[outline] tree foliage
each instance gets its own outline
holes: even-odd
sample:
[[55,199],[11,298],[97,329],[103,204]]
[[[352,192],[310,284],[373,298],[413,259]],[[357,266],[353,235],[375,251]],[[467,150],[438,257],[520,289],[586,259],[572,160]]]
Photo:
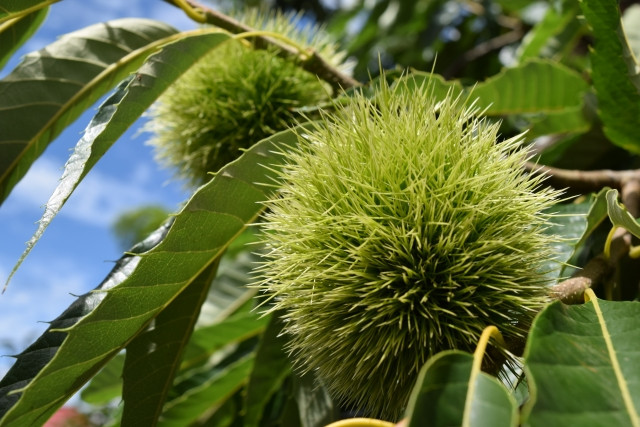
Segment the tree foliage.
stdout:
[[[550,300],[534,319],[524,341],[503,343],[499,325],[486,325],[473,355],[455,345],[425,360],[403,415],[413,427],[432,419],[432,425],[640,425],[639,352],[640,315],[637,250],[630,242],[640,236],[638,186],[640,80],[638,59],[638,6],[621,9],[614,0],[571,0],[548,2],[505,1],[481,2],[446,1],[418,2],[384,0],[354,3],[349,9],[330,10],[320,2],[306,2],[354,59],[354,79],[317,52],[277,34],[261,32],[193,2],[173,1],[198,22],[212,24],[193,31],[180,32],[161,22],[130,18],[102,23],[65,35],[42,51],[30,53],[0,83],[0,201],[4,201],[36,159],[61,131],[102,96],[107,95],[75,148],[29,247],[33,246],[72,193],[112,144],[178,80],[233,43],[246,49],[265,50],[325,88],[326,95],[292,105],[283,117],[287,125],[258,134],[234,160],[227,159],[171,218],[125,253],[95,290],[77,298],[17,359],[0,384],[0,426],[41,425],[86,384],[81,396],[114,425],[319,426],[353,415],[367,415],[333,396],[315,371],[300,372],[290,358],[285,313],[277,310],[260,315],[271,302],[252,285],[255,263],[278,263],[253,242],[267,202],[283,192],[280,177],[292,169],[290,152],[323,121],[332,122],[335,112],[354,107],[354,96],[380,103],[379,88],[388,86],[410,97],[427,86],[434,97],[469,100],[504,141],[524,132],[531,160],[514,179],[530,176],[571,195],[544,211],[544,232],[561,238],[542,252],[554,254],[540,261],[549,283]],[[0,65],[40,26],[51,1],[10,2],[0,10]],[[511,354],[509,366],[486,373],[487,362],[506,350]],[[245,124],[238,109],[224,119]],[[387,374],[407,378],[400,368]],[[253,137],[243,125],[238,134]],[[249,81],[237,74],[237,85]],[[346,385],[354,373],[344,372]],[[377,78],[380,65],[388,69]]]

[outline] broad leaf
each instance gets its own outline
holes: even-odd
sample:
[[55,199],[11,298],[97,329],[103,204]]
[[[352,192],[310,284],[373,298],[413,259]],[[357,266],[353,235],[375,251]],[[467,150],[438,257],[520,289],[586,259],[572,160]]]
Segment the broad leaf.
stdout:
[[557,63],[538,60],[532,60],[520,66],[506,69],[497,75],[479,84],[472,89],[471,96],[478,99],[478,106],[486,108],[485,115],[501,115],[531,113],[549,113],[560,112],[569,107],[582,106],[584,94],[588,89],[588,85],[580,75],[574,71]]
[[584,426],[640,426],[640,353],[637,346],[640,341],[640,302],[610,302],[593,298],[585,304],[568,306],[556,301],[543,310],[533,323],[525,353],[525,368],[530,386],[531,400],[525,407],[523,425],[547,427],[551,425]]
[[79,183],[109,148],[143,113],[158,97],[165,89],[204,55],[221,43],[228,40],[229,36],[214,29],[182,33],[171,38],[178,40],[164,46],[157,54],[151,56],[138,71],[135,76],[131,76],[120,84],[117,90],[105,101],[91,121],[66,164],[62,178],[49,200],[34,236],[30,239],[24,252],[10,274],[7,283],[75,189]]
[[5,22],[0,23],[0,69],[4,66],[11,56],[24,42],[28,40],[42,23],[48,12],[48,6],[28,14],[8,20]]
[[121,422],[125,425],[155,426],[168,393],[172,386],[174,377],[179,368],[182,354],[187,345],[200,311],[200,307],[206,298],[208,290],[217,271],[219,262],[215,262],[210,265],[177,296],[153,321],[149,328],[137,336],[127,345],[123,377],[123,392],[124,408]]
[[298,407],[299,422],[302,427],[323,427],[334,421],[339,419],[340,413],[338,405],[334,403],[326,388],[312,371],[301,376],[293,374],[295,399]]
[[614,226],[622,227],[623,228],[635,236],[640,238],[640,225],[632,215],[627,210],[623,205],[618,202],[618,190],[609,189],[606,193],[607,207],[609,218]]
[[284,350],[287,341],[285,337],[281,336],[282,322],[277,313],[271,316],[271,321],[262,337],[256,352],[255,361],[247,386],[244,410],[244,426],[259,426],[265,408],[270,399],[282,386],[284,381],[291,374],[291,365]]
[[4,0],[0,8],[0,24],[9,20],[21,17],[47,7],[52,4],[60,0]]
[[159,245],[141,255],[135,269],[117,286],[108,291],[99,305],[72,327],[59,330],[64,340],[59,347],[49,348],[38,372],[23,367],[21,383],[11,382],[11,390],[20,389],[20,399],[11,407],[12,401],[0,407],[4,411],[9,410],[0,421],[0,425],[34,425],[42,422],[128,343],[134,337],[144,329],[155,316],[172,302],[207,266],[211,264],[242,231],[263,209],[263,203],[275,190],[273,183],[283,160],[280,150],[296,144],[298,139],[296,131],[284,131],[256,144],[238,159],[224,167],[212,180],[197,191],[177,216],[167,235]]
[[127,18],[94,25],[66,35],[39,51],[28,54],[18,66],[0,82],[0,147],[0,203],[5,199],[12,189],[52,140],[84,111],[121,80],[139,67],[147,56],[163,44],[171,40],[177,31],[165,24],[145,19]]
[[93,405],[106,405],[114,399],[120,397],[122,393],[122,376],[125,358],[124,354],[120,354],[115,357],[96,375],[93,378],[86,387],[82,390],[81,395],[82,400]]
[[640,68],[627,42],[622,25],[617,0],[581,0],[580,4],[584,15],[592,29],[595,40],[595,46],[591,54],[592,77],[598,100],[598,112],[603,123],[606,136],[614,143],[634,153],[640,153],[640,142],[637,137],[640,130],[640,75],[638,71]]

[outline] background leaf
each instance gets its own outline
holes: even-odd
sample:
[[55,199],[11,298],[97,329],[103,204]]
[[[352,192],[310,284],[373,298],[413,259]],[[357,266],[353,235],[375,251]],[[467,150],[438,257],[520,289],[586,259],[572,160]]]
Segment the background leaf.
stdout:
[[636,220],[627,210],[623,205],[618,202],[618,190],[609,189],[606,193],[607,205],[607,211],[610,219],[613,225],[623,228],[635,236],[640,238],[640,225]]
[[636,136],[640,131],[640,76],[638,72],[640,65],[636,61],[626,39],[621,21],[618,5],[615,0],[581,0],[580,4],[584,15],[592,29],[595,40],[595,46],[591,54],[592,78],[598,100],[598,112],[603,123],[605,133],[612,142],[634,153],[640,153],[640,143]]
[[638,414],[640,407],[640,354],[637,350],[637,344],[640,340],[640,302],[614,302],[599,300],[593,300],[582,305],[566,305],[556,301],[543,310],[533,323],[524,357],[531,398],[524,411],[524,425],[535,426],[566,425],[639,426]]

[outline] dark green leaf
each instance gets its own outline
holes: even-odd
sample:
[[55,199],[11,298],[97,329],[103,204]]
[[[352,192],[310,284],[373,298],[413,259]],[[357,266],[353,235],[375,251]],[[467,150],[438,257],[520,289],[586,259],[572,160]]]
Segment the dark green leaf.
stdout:
[[208,267],[194,280],[165,308],[158,315],[144,332],[136,336],[126,347],[126,356],[123,374],[123,394],[124,406],[122,421],[123,425],[155,426],[180,364],[182,353],[187,345],[200,311],[218,267],[219,262],[214,262]]
[[[70,328],[59,330],[60,339],[54,347],[45,347],[46,354],[36,368],[27,362],[19,368],[20,378],[9,378],[7,391],[21,389],[21,393],[2,403],[0,409],[6,413],[0,421],[0,425],[34,425],[44,421],[133,338],[210,264],[215,260],[242,231],[263,209],[263,203],[275,190],[273,182],[283,160],[280,151],[297,143],[298,137],[294,131],[284,131],[256,144],[238,159],[224,167],[210,182],[199,189],[177,216],[167,235],[159,245],[141,255],[126,273],[118,276],[121,282],[106,293],[91,293],[103,297],[102,302]],[[59,328],[70,325],[55,325]]]
[[[106,295],[105,291],[123,282],[133,271],[140,260],[135,254],[145,252],[154,247],[162,240],[168,231],[169,226],[165,225],[142,242],[131,249],[130,253],[121,258],[103,282],[93,291],[81,296],[66,310],[59,317],[52,321],[50,326],[39,338],[18,356],[15,363],[0,382],[0,425],[7,425],[11,423],[5,421],[7,413],[16,403],[20,397],[20,393],[52,359],[65,340],[67,334],[59,330],[71,327],[81,321],[83,317],[92,312],[104,299]],[[41,424],[71,395],[62,393],[35,398],[47,409],[36,416],[33,425]],[[87,378],[98,370],[97,366],[85,374]]]
[[241,387],[246,383],[255,358],[251,355],[243,358],[224,369],[196,388],[192,388],[181,396],[167,403],[158,425],[182,427],[203,418],[210,418],[209,413],[223,405]]
[[640,153],[640,142],[637,137],[640,130],[640,76],[638,70],[640,66],[635,59],[625,37],[621,22],[617,0],[580,0],[583,13],[592,29],[595,40],[595,46],[591,54],[592,77],[598,100],[598,112],[603,123],[605,133],[612,142],[634,153]]
[[254,366],[251,372],[247,388],[244,409],[245,416],[244,421],[244,426],[259,426],[264,409],[272,396],[281,388],[284,381],[291,372],[291,365],[283,348],[287,341],[285,337],[279,335],[282,329],[282,322],[277,313],[271,316],[271,320],[262,337],[256,353]]
[[160,46],[172,39],[177,31],[163,23],[145,19],[126,18],[93,25],[62,37],[42,50],[28,54],[16,68],[0,82],[0,136],[0,203],[4,200],[16,184],[53,139],[84,111],[122,79],[140,66],[146,57]]
[[295,399],[297,403],[301,427],[322,427],[330,423],[339,419],[339,409],[330,396],[326,388],[314,374],[312,371],[302,376],[297,375],[293,375]]
[[22,44],[28,40],[42,23],[48,12],[48,6],[28,14],[0,23],[0,69],[4,66],[11,56]]
[[534,321],[525,352],[525,368],[530,386],[531,400],[525,407],[523,425],[547,427],[552,426],[640,426],[640,369],[640,353],[637,346],[640,341],[640,302],[611,302],[600,300],[593,300],[585,304],[567,306],[558,301],[545,308]]

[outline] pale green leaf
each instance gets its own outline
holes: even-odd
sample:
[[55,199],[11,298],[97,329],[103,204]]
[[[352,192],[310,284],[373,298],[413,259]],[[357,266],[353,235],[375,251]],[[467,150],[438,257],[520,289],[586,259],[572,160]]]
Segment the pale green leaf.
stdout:
[[622,227],[623,228],[635,236],[640,238],[640,225],[632,215],[627,211],[626,207],[618,202],[618,190],[609,189],[606,193],[607,207],[609,218],[614,226]]

